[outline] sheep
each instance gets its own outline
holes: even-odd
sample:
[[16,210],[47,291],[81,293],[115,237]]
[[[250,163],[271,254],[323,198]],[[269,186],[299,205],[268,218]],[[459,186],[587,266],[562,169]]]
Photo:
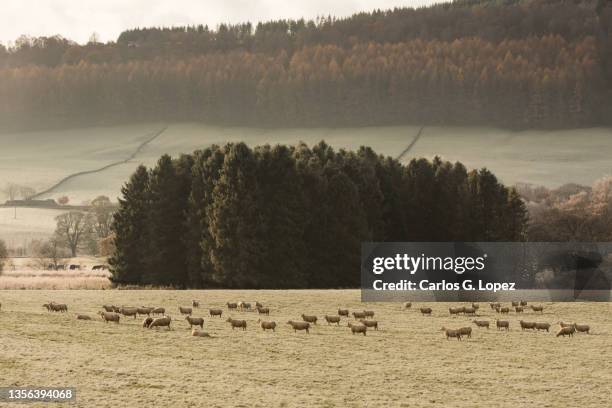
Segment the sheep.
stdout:
[[376,320],[372,320],[360,319],[360,321],[364,326],[369,327],[374,327],[375,330],[378,330],[378,323]]
[[486,327],[488,330],[489,328],[489,321],[481,320],[473,320],[473,323],[478,327]]
[[310,323],[317,324],[317,317],[313,315],[308,315],[302,314],[301,316],[303,320],[304,321]]
[[115,312],[115,306],[113,305],[102,305],[103,309],[107,312]]
[[476,310],[480,309],[479,308],[479,305],[474,303],[472,303],[472,308]]
[[411,302],[408,302],[404,303],[404,309],[410,309],[412,305]]
[[137,314],[141,315],[145,315],[149,316],[152,312],[155,309],[151,307],[140,307],[138,308],[137,309]]
[[457,308],[455,308],[449,307],[449,314],[452,315],[457,315],[462,312],[463,311],[461,311]]
[[355,320],[365,318],[366,316],[364,312],[355,312],[351,313],[353,314]]
[[209,333],[195,329],[192,329],[192,333],[191,335],[195,337],[211,337]]
[[375,314],[375,312],[370,310],[364,310],[363,312],[366,318],[373,318]]
[[47,311],[51,311],[51,308],[49,303],[46,303],[42,305],[42,307],[47,309]]
[[338,309],[338,314],[339,316],[343,316],[348,317],[349,315],[349,310],[347,309]]
[[87,315],[81,314],[77,314],[76,317],[77,320],[91,320],[91,317]]
[[501,304],[497,302],[498,303],[489,303],[491,309],[494,310],[502,306],[501,305]]
[[161,307],[155,307],[151,312],[151,314],[156,315],[164,315],[165,313],[165,308]]
[[539,331],[542,330],[546,330],[548,333],[551,325],[548,323],[540,323],[536,322],[535,324],[535,328]]
[[203,330],[204,319],[202,318],[197,318],[187,315],[185,318],[185,319],[189,324],[191,329],[194,326],[200,326]]
[[166,315],[162,316],[164,317],[155,318],[151,323],[150,322],[149,329],[151,329],[155,327],[164,327],[164,326],[168,327],[168,330],[171,330],[171,317]]
[[257,310],[259,314],[262,314],[269,315],[270,311],[269,312],[269,308],[257,307]]
[[538,312],[543,313],[543,311],[544,307],[541,305],[537,306],[531,305],[531,309],[535,312]]
[[255,307],[258,308],[263,308],[263,304],[258,301],[255,302]]
[[465,307],[464,306],[463,311],[466,315],[472,315],[472,316],[476,314],[476,309],[472,307],[471,308]]
[[242,328],[243,331],[245,331],[247,327],[247,323],[246,320],[240,320],[234,319],[231,317],[227,317],[229,318],[225,321],[228,322],[231,324],[232,329],[233,331],[235,327]]
[[509,312],[509,308],[507,307],[503,307],[499,308],[499,313],[504,314],[508,314]]
[[572,337],[575,331],[575,327],[573,326],[569,327],[561,327],[559,331],[557,332],[556,337],[562,336],[565,337],[566,335],[570,337]]
[[522,320],[519,321],[521,328],[522,332],[523,331],[526,329],[530,329],[535,330],[536,328],[536,323],[534,322],[526,322]]
[[290,320],[286,323],[290,325],[291,325],[295,333],[299,330],[303,330],[306,331],[307,335],[308,333],[309,335],[310,323],[306,322],[298,322]]
[[457,329],[462,336],[466,336],[469,338],[471,338],[472,328],[470,327],[464,327]]
[[196,300],[192,300],[192,307],[197,308],[198,308],[200,304],[199,305],[199,301]]
[[221,318],[222,316],[223,310],[221,309],[209,309],[209,313],[211,317],[218,316]]
[[155,319],[149,316],[144,319],[142,324],[143,328],[148,328],[153,321]]
[[516,306],[515,308],[515,312],[518,313],[522,313],[524,311],[523,307],[519,306]]
[[49,304],[49,310],[56,312],[67,312],[68,310],[68,308],[66,304],[59,304],[52,302],[50,303]]
[[130,308],[122,307],[119,309],[119,313],[125,316],[131,316],[135,319],[136,319],[138,311],[137,312],[137,308]]
[[588,325],[581,325],[574,323],[573,326],[577,332],[581,332],[581,333],[585,332],[588,334],[590,334],[590,326]]
[[251,310],[251,304],[246,302],[239,302],[238,305],[241,311],[247,310]]
[[336,323],[339,327],[340,320],[341,322],[341,317],[339,316],[331,316],[325,315],[324,318],[327,322],[329,326],[332,323]]
[[349,322],[348,323],[348,328],[349,326],[353,335],[356,333],[363,333],[364,336],[366,336],[367,328],[368,327],[362,324],[356,324]]
[[102,311],[98,312],[98,313],[105,322],[106,324],[110,321],[112,321],[118,324],[120,320],[120,315],[116,313],[112,312],[100,312]]
[[275,331],[276,326],[276,322],[272,321],[263,321],[260,319],[258,319],[258,323],[260,323],[260,327],[261,327],[263,331],[270,330]]
[[507,331],[509,331],[509,323],[508,321],[496,320],[496,326],[498,330],[502,329],[502,328],[506,330]]
[[423,314],[421,315],[431,315],[432,311],[432,309],[428,307],[423,307],[419,309],[421,310],[419,311]]
[[233,303],[227,302],[226,304],[228,309],[230,310],[234,310],[237,309],[238,305],[237,303]]
[[564,328],[565,327],[570,327],[574,325],[570,323],[564,323],[563,321],[559,321],[558,323],[560,327]]
[[525,301],[521,300],[520,302],[520,306],[527,306],[528,302],[527,304],[527,301]]
[[459,342],[461,339],[461,334],[459,330],[447,329],[444,326],[443,328],[442,326],[441,331],[444,331],[447,339],[448,340],[452,337],[457,339]]
[[511,303],[512,307],[516,307],[519,306],[519,302],[517,301],[512,301]]
[[192,313],[192,308],[188,307],[185,307],[179,306],[179,310],[180,314],[189,315],[193,314]]

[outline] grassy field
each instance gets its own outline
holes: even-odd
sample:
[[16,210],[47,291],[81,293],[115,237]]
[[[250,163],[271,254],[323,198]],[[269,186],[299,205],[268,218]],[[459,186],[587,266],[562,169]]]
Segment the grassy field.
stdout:
[[[403,311],[398,303],[362,304],[358,291],[81,291],[0,291],[0,384],[20,386],[76,386],[79,407],[157,406],[258,407],[509,407],[524,406],[557,407],[572,405],[583,407],[608,407],[612,380],[612,355],[608,352],[612,341],[612,305],[608,303],[547,303],[544,315],[509,316],[511,332],[473,328],[473,337],[464,341],[446,340],[439,328],[444,326],[453,328],[470,325],[469,317],[449,317],[446,303],[429,303],[434,310],[433,317],[422,317],[417,310]],[[121,305],[153,305],[166,307],[174,319],[172,331],[141,328],[141,320],[124,319],[119,325],[75,320],[74,313],[87,313],[93,316],[103,303]],[[369,331],[367,336],[351,335],[344,319],[340,327],[320,323],[310,334],[294,333],[285,322],[290,319],[299,319],[300,313],[334,314],[339,306],[354,310],[373,309],[380,324],[380,331]],[[232,331],[224,319],[207,317],[207,307],[223,307],[226,301],[260,301],[271,308],[271,319],[280,324],[276,332],[263,332],[255,325],[258,317],[255,312],[236,312],[231,315],[248,320],[248,331]],[[517,321],[521,319],[555,323],[560,320],[591,324],[592,335],[581,334],[571,338],[556,338],[553,333],[520,332]],[[190,305],[192,299],[198,299],[202,306],[194,315],[205,317],[205,328],[214,338],[191,337],[187,323],[179,317],[177,307]],[[68,303],[69,314],[54,314],[45,311],[40,305],[51,300]],[[484,303],[481,308],[481,319],[494,320],[494,315]]]

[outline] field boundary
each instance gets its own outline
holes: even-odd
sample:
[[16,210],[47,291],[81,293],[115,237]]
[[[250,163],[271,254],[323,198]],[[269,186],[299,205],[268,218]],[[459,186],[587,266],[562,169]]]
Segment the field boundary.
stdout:
[[401,161],[402,158],[410,151],[420,138],[426,126],[422,126],[419,130],[417,134],[411,142],[396,158],[397,161]]
[[156,132],[149,138],[137,146],[137,148],[125,159],[117,161],[96,169],[73,173],[63,178],[50,187],[30,197],[30,199],[35,199],[51,192],[66,182],[77,177],[85,175],[98,173],[113,167],[127,163],[136,157],[136,155],[140,153],[144,147],[160,136],[169,126],[165,126]]

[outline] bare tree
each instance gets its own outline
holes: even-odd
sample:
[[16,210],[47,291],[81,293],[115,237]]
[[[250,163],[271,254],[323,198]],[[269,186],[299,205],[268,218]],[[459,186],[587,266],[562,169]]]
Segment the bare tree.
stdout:
[[62,214],[56,217],[57,226],[56,229],[56,234],[61,241],[63,241],[70,250],[72,257],[76,257],[79,244],[91,233],[91,219],[85,213],[78,211],[70,211],[70,212]]
[[8,251],[5,242],[2,240],[0,240],[0,273],[2,272],[5,262],[8,256]]
[[105,196],[97,196],[91,203],[93,218],[93,227],[98,239],[103,239],[109,236],[111,232],[111,224],[112,224],[114,208],[109,198]]
[[50,264],[52,264],[56,270],[59,264],[63,263],[66,256],[61,240],[58,236],[55,235],[47,241],[43,242],[38,242],[33,249],[33,254],[38,260],[39,265],[43,268],[45,268]]

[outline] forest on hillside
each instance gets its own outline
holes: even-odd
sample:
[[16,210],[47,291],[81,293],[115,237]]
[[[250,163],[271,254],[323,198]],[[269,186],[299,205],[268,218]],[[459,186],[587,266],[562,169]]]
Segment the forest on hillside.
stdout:
[[270,288],[331,288],[359,286],[361,242],[442,241],[524,241],[527,224],[526,208],[517,192],[504,186],[486,169],[469,171],[460,163],[453,164],[440,160],[413,159],[407,166],[364,147],[356,151],[335,150],[322,141],[311,148],[303,144],[249,147],[243,143],[214,146],[172,159],[165,154],[151,170],[141,165],[124,186],[112,227],[115,249],[110,261],[114,284],[170,285],[179,287]]
[[116,42],[100,43],[94,39],[81,46],[61,37],[20,38],[10,47],[0,46],[0,120],[5,127],[111,123],[154,120],[191,120],[222,124],[268,126],[323,126],[400,124],[491,125],[512,128],[566,128],[612,124],[612,4],[606,1],[554,0],[503,0],[487,1],[467,0],[416,9],[408,8],[360,13],[347,18],[323,17],[315,21],[283,20],[256,24],[219,25],[215,30],[205,26],[131,29],[122,33]]

